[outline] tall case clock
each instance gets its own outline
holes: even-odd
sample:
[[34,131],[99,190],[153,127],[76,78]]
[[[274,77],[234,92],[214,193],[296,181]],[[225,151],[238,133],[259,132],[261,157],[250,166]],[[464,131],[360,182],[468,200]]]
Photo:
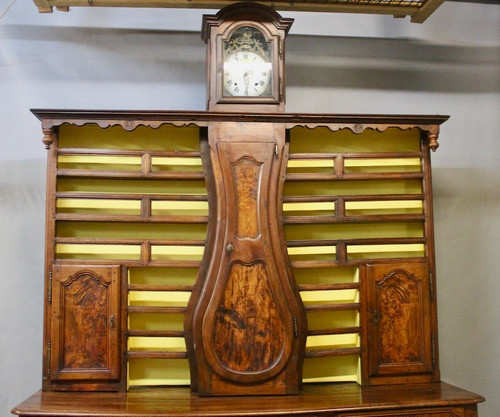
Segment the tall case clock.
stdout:
[[[204,166],[211,167],[205,174],[209,195],[209,228],[205,254],[185,317],[186,344],[190,363],[192,389],[202,395],[296,394],[300,391],[302,368],[306,338],[306,318],[285,247],[281,198],[283,190],[288,149],[284,124],[256,120],[243,123],[222,123],[210,121],[207,127],[207,141],[203,152]],[[284,111],[284,39],[292,21],[280,17],[272,8],[254,3],[241,3],[226,7],[214,16],[204,16],[203,37],[208,43],[208,70],[209,110],[221,113],[267,113]]]
[[284,40],[294,19],[283,18],[271,8],[257,3],[244,2],[231,5],[224,8],[215,15],[205,15],[203,19],[202,38],[207,44],[207,66],[208,110],[213,111],[276,112],[284,112]]

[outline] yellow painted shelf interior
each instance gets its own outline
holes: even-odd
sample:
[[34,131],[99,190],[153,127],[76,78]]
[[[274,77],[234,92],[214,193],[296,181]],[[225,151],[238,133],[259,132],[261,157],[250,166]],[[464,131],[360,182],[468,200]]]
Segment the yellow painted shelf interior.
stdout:
[[[57,259],[131,261],[128,271],[128,306],[153,309],[128,314],[128,349],[132,352],[185,352],[182,308],[186,306],[197,275],[197,268],[190,263],[182,267],[184,261],[197,262],[202,259],[207,222],[199,219],[208,216],[205,182],[195,175],[183,180],[168,174],[202,173],[201,157],[155,156],[155,152],[199,152],[199,128],[165,126],[155,129],[140,126],[129,133],[118,126],[102,129],[95,125],[80,127],[64,125],[59,129],[58,148],[69,151],[58,156],[58,169],[79,174],[58,176],[56,212],[63,217],[56,222],[56,238],[63,239],[55,245]],[[304,288],[300,293],[307,310],[309,330],[315,333],[308,336],[306,350],[310,352],[351,349],[352,353],[319,357],[306,357],[304,364],[304,382],[360,381],[359,265],[333,265],[313,266],[316,261],[338,261],[336,244],[331,240],[382,239],[424,238],[423,221],[404,221],[405,215],[424,215],[421,178],[405,178],[349,179],[349,174],[419,173],[422,168],[422,160],[414,155],[420,151],[420,135],[418,130],[389,129],[382,133],[368,129],[358,136],[347,129],[333,132],[325,128],[308,129],[298,127],[290,131],[290,158],[286,174],[299,175],[300,179],[285,182],[283,209],[287,242],[312,241],[301,245],[288,244],[287,250],[292,261],[313,261],[312,265],[292,265],[296,283]],[[147,356],[128,358],[128,386],[188,385],[190,376],[187,358],[151,358]],[[372,259],[425,256],[424,243],[376,244],[346,243],[347,260],[360,263]],[[312,175],[334,174],[337,169],[335,157],[321,157],[325,154],[343,155],[343,170],[347,179],[307,178]],[[162,264],[138,266],[144,259],[140,241],[151,241],[149,261]],[[83,219],[78,215],[107,216],[127,216],[127,221],[115,222],[100,221],[98,217]],[[150,178],[120,177],[124,172],[138,173],[151,172]],[[347,219],[361,215],[363,222],[334,221],[340,215]],[[379,223],[375,217],[381,215],[403,217]],[[168,332],[171,336],[141,336],[142,332]],[[116,177],[95,177],[94,172],[117,172]],[[155,243],[154,239],[182,241],[175,244]],[[154,308],[175,308],[172,313],[154,312]],[[198,219],[189,223],[177,221],[175,216]],[[102,155],[106,150],[123,151],[123,155]],[[139,243],[116,244],[118,239],[133,240]],[[320,218],[311,224],[299,220],[309,217]],[[343,306],[347,308],[314,309],[318,306]],[[140,217],[145,213],[158,222],[149,222]],[[338,208],[338,197],[344,199],[345,207]],[[157,196],[180,196],[184,198],[161,199]],[[396,158],[392,154],[405,152],[410,155]],[[374,153],[372,157],[359,157],[362,152]],[[310,201],[292,200],[311,195]],[[150,152],[150,159],[141,156],[145,152]],[[138,151],[137,155],[125,155],[130,151]],[[329,201],[315,200],[320,195]],[[333,289],[315,289],[327,285]],[[144,160],[151,164],[145,170]],[[169,262],[182,263],[171,266]]]
[[190,378],[189,367],[187,359],[129,359],[128,368],[128,387],[153,386],[163,386],[167,385],[174,386],[182,385],[187,386],[190,384]]
[[[334,306],[351,305],[359,303],[359,288],[354,284],[359,284],[359,267],[332,267],[328,268],[312,268],[296,269],[294,272],[297,283],[308,288],[314,288],[314,285],[322,286],[327,285],[351,285],[355,288],[349,289],[321,290],[302,290],[300,294],[307,313],[308,328],[316,333],[333,329],[341,332],[343,328],[348,333],[334,334],[315,334],[307,336],[306,352],[323,351],[333,351],[340,349],[360,347],[360,335],[358,330],[360,325],[359,308],[351,307],[345,310],[341,309],[330,310],[326,309],[315,310],[310,308],[317,306]],[[352,354],[338,356],[316,357],[306,357],[304,363],[304,370],[303,381],[307,383],[319,382],[360,381],[360,366],[359,355],[354,349]]]
[[290,203],[283,203],[283,211],[284,215],[294,215],[321,216],[319,215],[327,216],[327,215],[331,216],[335,215],[335,202],[312,202]]
[[[190,180],[190,181],[171,179],[131,179],[127,180],[119,179],[74,178],[62,177],[58,179],[58,191],[65,192],[98,193],[106,194],[111,193],[119,193],[126,194],[130,193],[145,194],[154,194],[177,195],[181,194],[190,195],[206,195],[206,189],[204,180]],[[187,182],[189,186],[186,188]]]
[[315,159],[305,158],[303,159],[297,159],[288,161],[287,168],[287,173],[333,173],[335,164],[333,159]]
[[345,173],[370,173],[385,172],[389,173],[400,172],[413,172],[421,170],[421,162],[420,158],[368,158],[364,159],[354,158],[348,158],[344,160]]
[[87,149],[135,150],[160,151],[191,151],[199,149],[199,130],[196,126],[178,127],[168,125],[164,125],[156,129],[143,126],[139,126],[131,131],[127,131],[119,126],[114,126],[103,129],[95,124],[87,124],[81,127],[64,124],[59,129],[58,148],[67,148],[80,149],[83,151]]
[[[197,268],[145,268],[128,268],[128,284],[131,289],[128,293],[128,305],[139,307],[186,307],[190,296],[190,291],[152,291],[142,290],[148,286],[177,287],[181,286],[189,288],[194,285],[197,275]],[[128,330],[133,331],[173,332],[169,337],[157,336],[150,337],[128,336],[128,350],[132,352],[160,352],[164,353],[173,352],[185,353],[186,349],[183,334],[184,313],[163,313],[147,312],[128,315]],[[128,386],[185,385],[189,385],[190,377],[187,359],[183,358],[168,358],[152,359],[146,358],[132,358],[128,360]],[[135,286],[140,286],[141,290],[132,290]]]
[[[192,177],[192,172],[202,175],[203,169],[199,149],[199,129],[195,127],[183,127],[163,126],[157,129],[139,127],[130,132],[118,127],[102,129],[94,125],[81,127],[62,125],[59,132],[57,166],[59,174],[57,184],[56,212],[60,219],[56,224],[56,237],[61,239],[55,245],[56,258],[64,260],[85,260],[135,262],[153,261],[164,262],[199,262],[203,254],[208,206],[204,181],[199,175]],[[197,240],[200,244],[183,244],[182,240]],[[160,178],[155,177],[156,173],[167,173]],[[168,244],[167,240],[174,240],[176,244]],[[142,247],[146,241],[148,248]],[[171,171],[175,176],[168,176]]]
[[412,152],[420,150],[420,133],[419,129],[403,130],[396,128],[390,128],[383,132],[381,132],[371,129],[364,130],[361,134],[357,134],[348,129],[344,129],[337,131],[332,131],[325,127],[320,127],[312,129],[301,127],[291,129],[290,153],[342,153],[367,152],[379,152],[383,153],[398,152]]
[[[423,187],[422,161],[420,155],[420,133],[418,129],[406,130],[388,129],[385,133],[367,129],[361,134],[355,134],[348,130],[333,132],[325,128],[308,129],[300,127],[290,130],[290,157],[286,172],[292,174],[303,173],[301,177],[291,177],[285,183],[285,201],[283,205],[283,212],[285,219],[285,235],[288,242],[288,253],[292,261],[303,262],[360,262],[371,259],[400,258],[412,258],[425,256],[425,243],[415,243],[415,239],[424,239],[424,206],[422,198]],[[338,259],[337,246],[341,243],[345,244],[346,259]],[[394,173],[416,174],[416,178],[392,178]],[[335,169],[336,158],[341,158],[340,171]],[[364,174],[363,179],[349,177],[349,174]],[[293,241],[308,241],[297,245],[291,245]],[[321,174],[333,174],[326,180]],[[373,242],[355,242],[372,238]],[[312,179],[309,174],[320,174],[316,178]]]
[[[111,200],[92,198],[81,199],[77,198],[58,198],[56,207],[58,213],[77,213],[90,214],[94,213],[105,214],[117,214],[140,215],[141,211],[141,200],[121,199],[113,199]],[[191,215],[208,216],[208,203],[205,201],[189,201],[175,200],[163,201],[151,199],[151,211],[153,216],[160,215]]]
[[[90,156],[85,154],[80,155],[58,155],[58,168],[63,169],[79,169],[94,170],[117,171],[134,171],[141,172],[142,160],[140,156],[106,156],[94,155]],[[203,171],[201,160],[195,157],[151,157],[151,172],[199,172]]]
[[136,222],[124,223],[100,222],[60,221],[57,224],[57,236],[62,237],[119,239],[117,238],[140,239],[146,240],[153,239],[175,239],[204,240],[206,237],[206,224],[189,224],[171,223],[167,224],[157,223],[140,223]]
[[[199,150],[199,129],[195,127],[183,127],[163,126],[157,129],[139,127],[130,132],[118,127],[102,129],[94,125],[79,127],[64,125],[60,128],[58,140],[60,152],[57,160],[58,170],[56,213],[61,217],[56,223],[56,256],[63,260],[104,261],[129,263],[127,304],[133,309],[127,316],[128,329],[131,333],[127,341],[128,351],[147,356],[128,358],[128,386],[189,385],[189,370],[187,360],[178,358],[150,359],[147,353],[185,353],[182,310],[187,305],[198,271],[192,264],[200,261],[203,254],[207,228],[208,205],[204,180],[200,176],[203,171]],[[153,267],[147,265],[137,266],[144,262],[143,243],[148,243],[147,262],[173,263],[174,266]]]
[[[290,157],[287,167],[289,178],[285,183],[283,210],[288,253],[294,268],[294,276],[299,287],[307,288],[300,293],[307,313],[308,327],[312,334],[307,337],[303,382],[319,382],[360,381],[360,353],[359,269],[358,265],[342,266],[343,262],[363,263],[371,259],[400,258],[425,256],[424,244],[404,243],[404,239],[424,239],[424,221],[406,220],[406,216],[423,216],[424,208],[421,196],[423,189],[421,174],[420,135],[418,130],[405,131],[390,129],[384,133],[368,130],[358,135],[348,130],[333,132],[325,128],[308,129],[298,127],[290,131]],[[337,245],[345,244],[346,259],[337,259]],[[402,173],[404,178],[394,178],[394,173]],[[388,243],[392,239],[402,242],[397,244]],[[326,354],[315,356],[316,352]]]

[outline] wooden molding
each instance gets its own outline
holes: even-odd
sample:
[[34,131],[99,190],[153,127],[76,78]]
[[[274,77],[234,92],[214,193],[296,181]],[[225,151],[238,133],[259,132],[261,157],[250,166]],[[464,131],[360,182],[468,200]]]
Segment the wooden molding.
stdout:
[[81,126],[92,122],[102,128],[114,126],[120,126],[129,132],[140,126],[158,128],[163,125],[207,127],[209,122],[249,122],[272,123],[285,123],[287,129],[300,126],[308,128],[326,127],[332,131],[347,129],[358,135],[369,128],[382,132],[389,128],[397,128],[403,130],[418,128],[429,133],[430,148],[434,150],[439,146],[437,139],[440,125],[450,118],[446,115],[373,115],[351,114],[299,114],[283,113],[257,114],[197,111],[118,111],[31,109],[32,113],[41,121],[44,134],[43,142],[48,149],[53,141],[53,128],[66,124]]
[[[313,0],[288,1],[284,0],[273,1],[268,0],[259,0],[261,4],[270,5],[277,10],[282,11],[334,12],[340,13],[384,14],[399,17],[410,16],[412,22],[423,23],[445,0],[408,0],[395,2],[375,0],[368,0],[361,2],[357,0],[335,0],[327,2],[317,2]],[[39,11],[45,13],[52,12],[54,7],[58,10],[68,11],[70,7],[125,7],[148,8],[182,8],[219,9],[235,2],[227,0],[109,0],[33,0]]]

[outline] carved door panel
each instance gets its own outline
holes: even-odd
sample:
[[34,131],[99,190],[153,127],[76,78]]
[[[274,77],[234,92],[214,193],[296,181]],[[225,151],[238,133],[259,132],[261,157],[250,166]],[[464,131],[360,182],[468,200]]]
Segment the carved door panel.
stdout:
[[253,140],[245,125],[245,132],[238,132],[237,128],[231,131],[231,140],[222,140],[225,136],[219,136],[211,144],[211,159],[216,181],[217,207],[217,224],[213,244],[208,248],[210,260],[203,290],[195,313],[193,335],[198,371],[196,384],[200,395],[263,394],[298,393],[301,382],[302,351],[305,343],[305,326],[301,303],[286,261],[286,250],[282,242],[278,218],[279,182],[284,142],[284,131],[280,141],[276,139],[274,130],[270,124],[269,134],[262,140]]
[[119,284],[120,270],[119,266],[93,266],[53,265],[52,294],[51,341],[51,380],[56,382],[117,380],[120,376],[119,333]]
[[432,328],[429,274],[429,265],[425,262],[420,263],[366,264],[364,276],[367,296],[366,309],[367,330],[365,334],[365,351],[367,355],[367,375],[371,384],[428,381],[434,371],[435,359],[434,333]]

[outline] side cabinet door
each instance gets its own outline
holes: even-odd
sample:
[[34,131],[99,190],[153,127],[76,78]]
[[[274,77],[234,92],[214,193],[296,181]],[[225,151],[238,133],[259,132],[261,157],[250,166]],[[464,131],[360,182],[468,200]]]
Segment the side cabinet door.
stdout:
[[367,328],[365,334],[365,351],[367,355],[367,376],[370,384],[410,382],[423,382],[431,380],[434,368],[434,340],[432,328],[429,271],[427,262],[415,263],[366,264],[364,277],[367,297],[365,314]]
[[53,265],[51,335],[51,382],[64,381],[87,381],[91,382],[115,380],[119,378],[120,371],[119,338],[119,284],[120,270],[119,266],[95,266]]

